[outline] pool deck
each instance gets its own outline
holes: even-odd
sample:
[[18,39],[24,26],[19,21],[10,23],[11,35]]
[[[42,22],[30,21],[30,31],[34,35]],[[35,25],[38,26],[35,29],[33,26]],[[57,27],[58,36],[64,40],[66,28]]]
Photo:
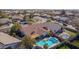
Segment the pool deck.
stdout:
[[59,44],[60,44],[59,40],[58,43],[56,43],[49,47],[49,49]]

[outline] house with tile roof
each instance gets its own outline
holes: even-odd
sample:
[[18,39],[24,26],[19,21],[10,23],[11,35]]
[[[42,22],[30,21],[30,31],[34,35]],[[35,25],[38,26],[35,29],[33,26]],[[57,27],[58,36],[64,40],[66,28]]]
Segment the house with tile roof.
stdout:
[[[32,34],[33,36],[35,35],[38,36],[38,35],[42,35],[44,33],[48,31],[51,30],[53,33],[56,33],[57,31],[61,30],[61,26],[58,23],[51,22],[49,23],[49,22],[48,23],[41,23],[41,24],[32,24],[32,25],[28,25],[29,26],[23,27],[21,30],[22,32],[24,32],[24,34],[31,36]],[[45,29],[45,28],[47,28]],[[33,35],[34,34],[34,35]],[[37,34],[37,35],[36,35]]]
[[0,18],[0,23],[1,25],[8,24],[11,22],[11,19],[5,18]]

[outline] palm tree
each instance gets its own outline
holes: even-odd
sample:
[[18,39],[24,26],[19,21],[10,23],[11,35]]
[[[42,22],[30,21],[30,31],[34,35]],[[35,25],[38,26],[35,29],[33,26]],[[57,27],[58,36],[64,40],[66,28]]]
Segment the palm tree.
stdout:
[[48,30],[48,36],[52,36],[53,34],[54,33],[50,30],[49,32]]
[[21,29],[21,25],[18,23],[13,23],[15,24],[11,27],[10,34],[11,35],[12,35],[17,32],[17,31]]
[[23,48],[31,49],[33,46],[34,44],[35,46],[35,41],[36,43],[35,39],[30,38],[32,37],[26,36],[25,36],[20,44],[20,46],[18,47]]

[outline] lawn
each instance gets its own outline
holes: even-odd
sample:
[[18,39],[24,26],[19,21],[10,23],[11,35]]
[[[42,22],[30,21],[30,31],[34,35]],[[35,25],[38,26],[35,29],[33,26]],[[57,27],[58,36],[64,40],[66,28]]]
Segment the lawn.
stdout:
[[75,46],[79,47],[79,40],[76,40],[71,43],[72,44]]
[[60,45],[59,45],[55,48],[58,49],[70,49],[67,45],[62,44]]
[[59,49],[71,49],[69,47],[65,45],[65,46],[60,47]]
[[67,30],[64,31],[69,34],[72,39],[74,37],[78,34]]

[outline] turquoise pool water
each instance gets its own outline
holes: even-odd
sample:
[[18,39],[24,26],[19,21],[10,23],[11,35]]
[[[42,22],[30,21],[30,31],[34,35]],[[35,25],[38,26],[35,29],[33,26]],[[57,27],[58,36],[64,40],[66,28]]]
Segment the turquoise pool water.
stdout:
[[49,40],[42,40],[36,43],[38,46],[44,46],[46,43],[48,46],[48,48],[52,46],[54,44],[58,43],[58,38],[54,37],[50,37],[50,38],[47,39]]

